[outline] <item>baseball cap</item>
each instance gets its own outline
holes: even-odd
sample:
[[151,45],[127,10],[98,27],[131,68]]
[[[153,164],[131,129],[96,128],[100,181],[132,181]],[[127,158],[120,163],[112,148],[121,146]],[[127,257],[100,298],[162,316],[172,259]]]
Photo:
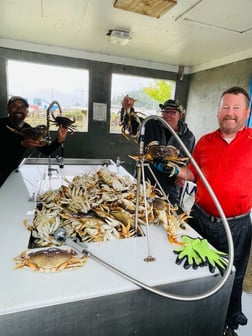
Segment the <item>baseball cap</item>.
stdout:
[[28,106],[29,108],[29,105],[27,101],[27,100],[20,96],[12,96],[8,101],[7,106],[8,106],[12,103],[18,100],[21,100],[27,108]]
[[184,111],[183,107],[182,106],[179,102],[178,100],[168,99],[170,100],[165,101],[164,104],[159,104],[159,106],[161,109],[162,110],[176,110],[181,113],[185,112]]

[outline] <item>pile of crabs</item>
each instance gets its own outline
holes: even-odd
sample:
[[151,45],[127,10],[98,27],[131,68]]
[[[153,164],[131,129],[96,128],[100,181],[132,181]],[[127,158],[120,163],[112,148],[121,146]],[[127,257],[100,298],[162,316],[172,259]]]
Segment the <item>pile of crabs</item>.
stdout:
[[37,248],[42,248],[35,252],[25,251],[15,258],[17,268],[28,267],[36,271],[58,271],[69,268],[81,267],[86,262],[86,256],[79,257],[73,250],[60,247],[61,243],[55,240],[54,233],[59,228],[65,228],[68,237],[77,238],[82,242],[97,242],[128,238],[136,236],[135,221],[136,216],[138,224],[146,225],[146,212],[149,224],[161,225],[165,228],[170,242],[177,243],[176,236],[179,228],[185,228],[188,214],[177,214],[177,207],[173,206],[159,195],[159,191],[147,181],[145,185],[146,203],[144,200],[143,183],[140,187],[138,211],[136,215],[136,207],[137,183],[129,175],[120,176],[107,167],[103,167],[92,174],[85,173],[74,177],[72,181],[66,181],[66,184],[55,190],[46,191],[38,196],[35,212],[32,222],[24,221],[26,228],[31,231],[31,235]]
[[[74,177],[72,181],[55,190],[50,190],[38,195],[34,218],[31,225],[25,220],[25,225],[29,229],[37,247],[45,247],[56,246],[61,244],[54,239],[54,234],[57,229],[61,227],[65,229],[68,237],[77,237],[83,242],[97,242],[128,238],[138,235],[135,228],[137,183],[128,175],[124,176],[120,176],[116,173],[111,171],[108,167],[104,167],[91,174],[86,173]],[[170,241],[174,241],[176,236],[177,229],[185,224],[186,214],[177,215],[177,207],[171,205],[170,203],[158,196],[159,191],[146,180],[145,187],[147,203],[144,202],[143,185],[140,185],[139,202],[137,214],[137,220],[138,224],[145,225],[147,211],[148,223],[162,224],[167,232]]]
[[[46,191],[38,196],[34,216],[32,223],[24,221],[26,227],[30,232],[36,248],[47,248],[36,252],[23,251],[21,255],[15,258],[16,268],[29,267],[36,271],[59,271],[63,269],[79,267],[85,263],[87,256],[78,257],[76,251],[58,248],[63,244],[54,238],[56,229],[63,228],[66,232],[67,236],[73,239],[77,239],[81,242],[100,242],[133,237],[143,233],[139,231],[140,226],[148,223],[163,226],[171,243],[181,244],[177,239],[179,229],[185,229],[188,213],[178,213],[178,207],[172,205],[166,197],[148,181],[144,181],[140,185],[128,175],[122,176],[112,171],[106,166],[90,174],[86,173],[74,177],[72,181],[65,180],[65,184],[55,190]],[[185,165],[185,159],[180,159],[178,150],[172,146],[159,146],[157,142],[152,142],[145,149],[145,160],[150,161],[156,158],[166,159],[168,166]]]

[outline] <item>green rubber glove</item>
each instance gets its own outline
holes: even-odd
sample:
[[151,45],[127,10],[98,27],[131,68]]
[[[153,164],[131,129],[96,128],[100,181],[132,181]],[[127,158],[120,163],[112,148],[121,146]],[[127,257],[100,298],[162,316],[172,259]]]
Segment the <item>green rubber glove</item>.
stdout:
[[214,273],[216,267],[218,268],[222,276],[223,276],[228,265],[228,259],[227,261],[228,255],[225,253],[217,250],[211,247],[206,239],[196,239],[193,243],[193,248],[195,252],[199,255],[205,265],[208,265],[211,273]]
[[201,240],[198,238],[192,238],[188,236],[185,235],[181,237],[182,241],[185,245],[182,246],[173,251],[176,255],[177,253],[176,264],[180,265],[184,260],[184,265],[182,266],[186,269],[190,269],[188,268],[192,267],[196,269],[203,264],[202,260],[196,251],[194,250],[193,246],[195,239],[197,240]]

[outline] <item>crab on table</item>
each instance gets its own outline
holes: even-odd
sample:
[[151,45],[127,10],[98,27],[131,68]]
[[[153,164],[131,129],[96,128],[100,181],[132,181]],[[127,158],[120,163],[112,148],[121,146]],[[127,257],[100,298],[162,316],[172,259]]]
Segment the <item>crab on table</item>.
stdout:
[[29,252],[29,250],[24,251],[18,256],[14,258],[16,264],[15,269],[26,267],[31,269],[37,272],[58,272],[67,269],[72,269],[77,268],[83,266],[86,261],[87,257],[88,256],[84,255],[80,258],[78,257],[77,252],[71,249],[62,249],[54,247],[45,249],[34,252]]
[[74,124],[76,120],[74,116],[72,121],[70,118],[61,116],[55,116],[53,112],[51,112],[51,117],[52,115],[53,120],[49,120],[55,125],[58,126],[62,125],[63,127],[68,129],[70,133],[74,133],[75,129],[76,131],[77,126],[75,125]]
[[[189,158],[185,157],[181,157],[179,149],[174,146],[170,145],[165,146],[163,145],[159,145],[159,141],[152,141],[146,146],[144,150],[145,154],[143,155],[143,159],[148,162],[152,162],[155,160],[157,160],[165,164],[171,168],[172,168],[172,170],[170,176],[173,176],[176,166],[185,166],[189,159]],[[136,155],[130,155],[131,158],[136,159],[140,158]]]
[[7,128],[13,132],[22,136],[27,139],[30,139],[40,141],[41,144],[47,144],[48,142],[48,127],[45,125],[38,125],[34,127],[29,127],[21,129],[22,130],[17,130],[11,127],[7,126]]
[[[187,229],[187,225],[186,220],[191,217],[188,213],[184,212],[179,214],[177,211],[179,210],[178,206],[172,204],[168,201],[160,198],[156,198],[152,200],[153,211],[154,213],[154,224],[161,224],[167,232],[167,238],[170,243],[180,245],[184,245],[184,243],[179,240],[180,236],[183,234],[182,231]],[[179,233],[180,230],[180,235]]]

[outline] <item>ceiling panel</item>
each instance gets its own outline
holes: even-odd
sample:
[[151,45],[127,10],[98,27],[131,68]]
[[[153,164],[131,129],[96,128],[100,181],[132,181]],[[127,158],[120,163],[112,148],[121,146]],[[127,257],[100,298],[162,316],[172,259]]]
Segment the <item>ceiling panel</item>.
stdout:
[[186,20],[190,20],[207,26],[215,28],[224,29],[240,33],[244,32],[251,29],[252,25],[251,15],[252,5],[252,0],[238,0],[240,1],[224,0],[219,1],[213,0],[206,0],[204,1],[200,1],[197,6],[186,12],[181,18]]
[[[123,58],[125,64],[130,63],[159,64],[164,68],[169,65],[191,67],[191,69],[198,69],[211,66],[216,63],[235,60],[252,57],[252,49],[251,45],[252,37],[251,22],[252,0],[178,0],[176,5],[159,18],[149,16],[118,9],[113,7],[114,0],[0,0],[0,46],[16,47],[20,48],[23,41],[23,47],[32,49],[47,50],[49,46],[51,51],[65,48],[64,54],[81,51],[107,59],[117,57]],[[109,43],[107,33],[111,29],[125,30],[130,32],[131,40],[126,46],[122,46]]]

